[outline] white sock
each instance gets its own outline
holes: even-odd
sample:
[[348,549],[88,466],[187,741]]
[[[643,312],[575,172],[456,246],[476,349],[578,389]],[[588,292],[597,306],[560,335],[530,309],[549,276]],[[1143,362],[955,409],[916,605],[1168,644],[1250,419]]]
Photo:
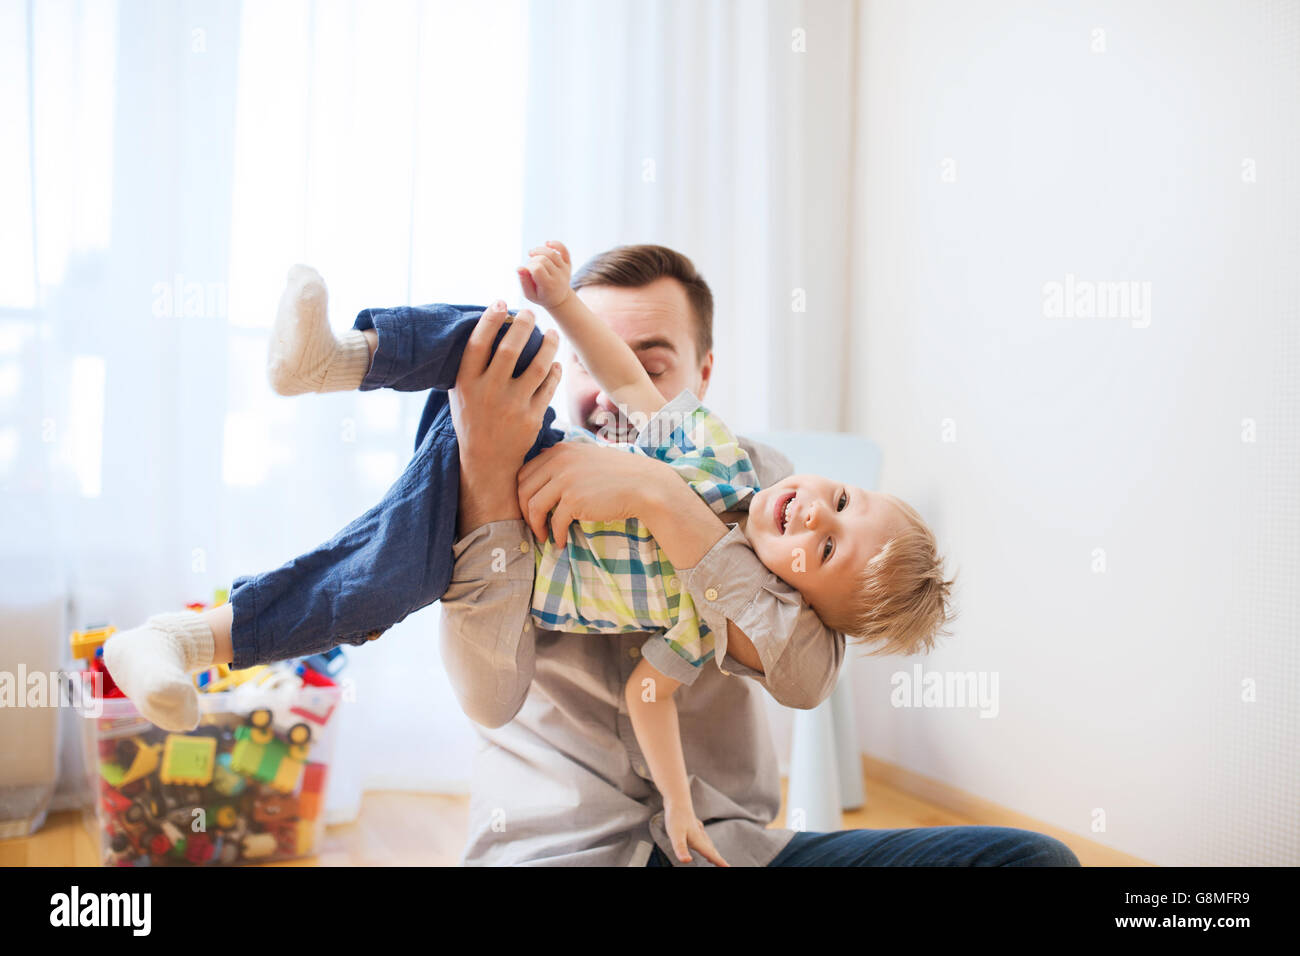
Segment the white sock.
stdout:
[[198,694],[190,675],[194,670],[214,665],[214,639],[210,628],[197,613],[190,611],[154,615],[140,628],[115,633],[105,642],[103,650],[104,664],[115,683],[145,717],[158,726],[170,731],[192,731],[199,723]]
[[330,329],[327,314],[327,292],[322,278],[313,268],[296,264],[290,269],[274,322],[269,347],[267,370],[272,388],[281,395],[295,395],[304,393],[349,390],[358,388],[369,369],[371,360],[369,348],[363,333],[353,328],[337,339]]

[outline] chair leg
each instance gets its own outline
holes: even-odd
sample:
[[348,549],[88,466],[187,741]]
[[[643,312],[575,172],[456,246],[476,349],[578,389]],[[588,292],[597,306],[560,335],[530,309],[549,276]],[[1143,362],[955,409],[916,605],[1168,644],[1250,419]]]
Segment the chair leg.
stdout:
[[854,810],[861,808],[866,802],[862,772],[862,762],[858,739],[851,668],[843,667],[831,699],[838,771],[840,787],[842,810]]
[[819,832],[840,830],[842,826],[840,785],[838,776],[833,707],[832,700],[828,699],[812,710],[798,710],[794,713],[790,770],[787,799],[786,828]]

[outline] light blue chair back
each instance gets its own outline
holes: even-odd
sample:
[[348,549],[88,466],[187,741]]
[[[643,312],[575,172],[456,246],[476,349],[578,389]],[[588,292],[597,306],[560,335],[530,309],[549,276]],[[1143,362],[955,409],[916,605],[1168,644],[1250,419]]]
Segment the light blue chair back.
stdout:
[[875,442],[861,436],[843,433],[814,432],[770,431],[750,434],[752,440],[772,447],[786,455],[793,462],[795,473],[812,473],[840,479],[869,491],[877,491],[884,454]]

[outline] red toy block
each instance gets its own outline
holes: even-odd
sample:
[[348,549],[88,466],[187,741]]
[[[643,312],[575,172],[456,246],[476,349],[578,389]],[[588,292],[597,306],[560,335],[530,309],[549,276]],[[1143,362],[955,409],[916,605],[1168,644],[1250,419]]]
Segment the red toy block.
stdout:
[[300,819],[309,820],[315,820],[320,814],[323,804],[323,792],[326,776],[326,765],[321,763],[309,763],[304,770],[301,788],[298,798],[298,811]]
[[301,793],[320,793],[323,789],[326,777],[326,765],[322,763],[308,763],[304,769],[303,774]]
[[299,668],[299,675],[304,685],[310,686],[333,687],[337,684],[329,677],[304,664]]
[[112,815],[125,812],[132,804],[133,800],[105,783],[101,792],[101,802],[107,814]]
[[117,687],[106,667],[100,654],[91,659],[88,671],[100,674],[102,682],[102,698],[120,698],[125,696]]
[[187,838],[186,843],[185,856],[191,863],[200,865],[205,863],[214,855],[215,847],[211,838],[207,833],[199,833],[191,833]]
[[150,852],[155,855],[162,856],[172,849],[173,845],[172,841],[163,833],[159,832],[153,837],[148,846]]

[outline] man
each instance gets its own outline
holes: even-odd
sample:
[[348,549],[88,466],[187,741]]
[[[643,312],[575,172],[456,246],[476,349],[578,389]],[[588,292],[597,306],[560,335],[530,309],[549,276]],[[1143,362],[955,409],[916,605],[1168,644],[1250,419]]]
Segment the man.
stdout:
[[[506,388],[486,388],[487,369],[464,362],[450,399],[460,448],[461,507],[452,584],[442,600],[441,639],[445,665],[462,707],[475,723],[484,743],[476,756],[465,864],[670,865],[672,848],[663,825],[663,808],[627,715],[623,690],[646,634],[597,637],[534,630],[528,611],[534,571],[528,519],[537,527],[536,496],[521,495],[517,474],[538,431],[535,378],[513,379]],[[731,865],[1078,865],[1072,851],[1051,837],[1009,828],[969,827],[811,833],[766,828],[780,808],[779,774],[761,690],[789,707],[813,708],[831,693],[843,656],[844,636],[825,627],[798,594],[763,567],[735,526],[728,528],[706,508],[683,517],[701,558],[677,577],[718,637],[718,659],[678,695],[680,730],[695,808],[716,848]],[[665,399],[688,389],[703,399],[713,370],[711,291],[687,258],[661,246],[627,246],[595,256],[572,281],[585,303],[634,349]],[[634,515],[656,488],[636,456],[568,443],[541,454],[523,473],[529,488],[554,482],[545,500],[581,517],[619,517],[579,513],[584,505]],[[564,372],[570,420],[612,437],[625,438],[618,414],[573,357]],[[779,452],[742,440],[764,486],[793,473],[791,465]],[[500,351],[492,361],[514,361]]]

